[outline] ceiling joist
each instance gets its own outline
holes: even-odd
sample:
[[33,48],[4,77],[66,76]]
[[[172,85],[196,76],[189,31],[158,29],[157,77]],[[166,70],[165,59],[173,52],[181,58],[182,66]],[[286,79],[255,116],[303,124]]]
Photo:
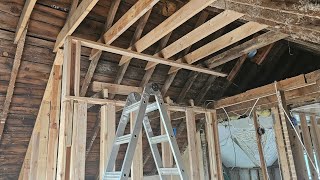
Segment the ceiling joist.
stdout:
[[184,63],[172,61],[162,58],[149,55],[136,52],[131,50],[125,49],[120,48],[91,41],[79,38],[73,37],[71,37],[73,40],[80,41],[82,46],[83,46],[95,49],[100,49],[100,50],[109,52],[133,58],[135,58],[147,61],[154,62],[166,65],[190,70],[217,76],[226,77],[226,74],[219,72],[214,71],[210,69],[199,67],[198,67]]

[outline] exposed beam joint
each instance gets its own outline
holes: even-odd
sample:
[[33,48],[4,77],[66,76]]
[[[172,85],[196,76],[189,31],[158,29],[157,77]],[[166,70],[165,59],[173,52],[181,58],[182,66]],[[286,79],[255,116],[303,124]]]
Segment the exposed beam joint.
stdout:
[[56,39],[57,39],[54,48],[54,52],[57,52],[58,48],[60,48],[63,44],[67,36],[71,35],[76,29],[96,4],[99,1],[97,0],[83,0],[79,5],[77,8],[67,21],[62,29],[58,35]]
[[15,36],[14,41],[14,42],[16,45],[19,41],[21,37],[23,37],[24,30],[27,29],[27,25],[31,14],[33,10],[37,0],[26,0],[25,4],[21,13],[17,27]]

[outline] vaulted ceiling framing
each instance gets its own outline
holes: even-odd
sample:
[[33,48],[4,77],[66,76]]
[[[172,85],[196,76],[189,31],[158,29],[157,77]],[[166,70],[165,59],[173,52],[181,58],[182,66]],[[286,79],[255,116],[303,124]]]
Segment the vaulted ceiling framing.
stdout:
[[[80,5],[77,0],[73,0],[72,3],[66,3],[70,10],[67,20],[65,12],[58,12],[66,19],[65,23],[57,20],[58,25],[64,24],[60,32],[56,35],[55,44],[50,43],[52,50],[56,53],[52,68],[32,134],[38,133],[40,128],[39,121],[43,112],[48,108],[47,103],[57,104],[57,91],[51,88],[60,73],[58,69],[62,62],[62,54],[61,49],[66,38],[70,35],[75,34],[95,41],[106,44],[106,48],[116,46],[123,48],[117,50],[142,58],[156,60],[146,63],[128,56],[120,56],[103,53],[99,50],[86,48],[82,53],[81,61],[86,61],[86,67],[81,67],[82,74],[80,96],[100,96],[90,89],[93,80],[101,84],[104,76],[94,77],[102,60],[109,59],[114,63],[119,63],[119,69],[114,66],[102,67],[115,72],[113,78],[107,78],[106,83],[120,84],[143,87],[150,81],[157,81],[157,76],[163,76],[161,92],[170,96],[179,103],[185,103],[188,93],[196,91],[192,86],[200,86],[198,95],[194,97],[196,106],[203,104],[207,95],[217,81],[223,79],[224,83],[221,90],[214,98],[221,98],[228,88],[234,81],[248,58],[247,54],[252,51],[258,49],[258,53],[251,61],[260,67],[278,41],[285,38],[291,41],[300,42],[304,46],[314,49],[319,46],[319,29],[316,24],[319,20],[319,14],[309,9],[307,13],[293,7],[289,9],[284,9],[281,16],[277,17],[277,13],[271,13],[280,9],[276,5],[258,2],[249,3],[245,0],[237,0],[224,2],[213,0],[198,0],[175,2],[180,6],[171,16],[155,18],[163,2],[156,0],[143,0],[122,2],[118,0],[113,0],[101,5],[98,0],[82,0]],[[47,10],[51,8],[43,5],[49,3],[45,0],[27,0],[23,7],[15,32],[14,42],[18,44],[14,64],[21,59],[22,49],[19,44],[24,40],[29,20],[30,36],[52,41],[52,30],[47,28],[45,33],[36,34],[39,27],[33,19],[39,19],[39,10],[32,18],[32,10],[35,8]],[[97,14],[105,13],[108,8],[104,25],[100,22],[92,29],[99,30],[88,35],[83,33],[87,23],[91,22]],[[10,89],[7,93],[8,99],[6,99],[1,119],[0,130],[0,141],[2,137],[2,130],[5,126],[14,87],[9,84]],[[98,133],[100,124],[98,120],[94,120],[89,135],[87,150],[88,157]],[[138,78],[131,82],[125,78],[128,71],[132,71],[144,69]],[[32,144],[30,143],[23,162],[30,160]],[[18,69],[11,73],[10,83],[15,83]],[[122,100],[123,96],[110,93],[108,99],[116,98]],[[178,122],[181,132],[185,132],[185,127],[182,120]],[[28,167],[24,163],[19,173],[23,174]],[[183,85],[178,89],[174,86],[175,81]],[[177,113],[177,119],[183,119],[184,115]],[[156,65],[160,63],[174,66],[169,68],[163,65]],[[284,21],[290,16],[293,20],[289,22]],[[247,6],[253,9],[252,11],[245,11]],[[128,40],[127,31],[131,31],[131,35]],[[234,66],[225,68],[226,63]],[[150,153],[144,153],[146,157],[150,157]],[[154,114],[152,118],[157,118],[158,114]],[[257,15],[254,10],[262,13]],[[19,69],[19,64],[13,66]],[[189,70],[179,70],[185,67]],[[174,90],[168,94],[170,88]],[[104,61],[104,66],[109,66]],[[211,75],[203,75],[204,72]],[[298,20],[302,17],[303,22]],[[10,27],[0,27],[5,29]],[[146,159],[146,163],[151,163]],[[93,172],[89,172],[91,177]]]

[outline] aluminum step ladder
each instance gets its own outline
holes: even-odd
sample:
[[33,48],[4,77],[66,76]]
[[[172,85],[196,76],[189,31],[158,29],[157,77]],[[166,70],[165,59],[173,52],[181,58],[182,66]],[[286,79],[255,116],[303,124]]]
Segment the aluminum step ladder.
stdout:
[[[116,133],[115,139],[110,154],[105,172],[103,178],[105,180],[125,180],[129,178],[129,175],[135,150],[137,145],[138,137],[142,129],[143,124],[147,137],[156,166],[161,180],[166,179],[166,176],[176,175],[181,177],[179,179],[187,180],[188,178],[185,169],[183,165],[181,156],[167,112],[167,110],[157,84],[153,83],[148,83],[144,89],[142,95],[136,93],[132,93],[128,95],[119,123]],[[164,168],[157,144],[163,142],[169,142],[171,151],[172,151],[174,159],[176,163],[176,167],[172,168]],[[159,110],[161,120],[165,130],[165,135],[154,136],[147,114],[148,112]],[[125,156],[120,171],[114,171],[116,161],[120,145],[124,144],[128,144]],[[133,130],[131,134],[124,135],[125,128],[129,120],[130,114],[131,112],[135,112],[135,122]],[[154,96],[156,101],[156,102],[148,104],[150,96]]]

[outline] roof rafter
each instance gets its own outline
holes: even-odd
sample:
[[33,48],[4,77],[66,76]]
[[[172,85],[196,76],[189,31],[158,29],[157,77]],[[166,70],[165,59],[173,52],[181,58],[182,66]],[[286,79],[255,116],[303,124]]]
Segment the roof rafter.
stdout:
[[[173,73],[169,75],[168,75],[165,82],[164,83],[161,89],[161,94],[165,95],[169,89],[173,81],[177,74],[178,73]],[[205,22],[208,17],[209,13],[203,11],[198,19],[196,24],[194,28],[196,28],[198,27]],[[190,46],[186,48],[179,57],[181,58],[182,57],[189,53],[190,50],[192,46]],[[148,70],[147,71],[145,75],[150,71],[154,72],[155,67]],[[218,31],[221,32],[221,29]]]
[[263,34],[252,39],[247,41],[240,45],[230,49],[224,52],[205,61],[205,63],[209,68],[213,68],[225,63],[226,63],[239,57],[248,53],[253,50],[258,49],[273,43],[282,39],[288,36],[288,35],[278,32],[270,31]]
[[[141,52],[148,48],[149,47],[169,33],[171,32],[186,21],[201,11],[215,1],[216,0],[199,0],[197,1],[191,1],[186,4],[182,7],[176,12],[159,25],[138,41],[134,44],[135,49],[137,52]],[[131,57],[125,57],[125,56],[120,59],[119,65],[121,65],[125,63],[131,59]],[[131,47],[128,49],[132,49]]]
[[[196,28],[192,31],[179,39],[165,48],[158,52],[155,56],[160,56],[160,55],[167,59],[171,57],[182,50],[188,47],[206,37],[222,28],[238,19],[244,15],[242,14],[234,11],[227,10],[217,15],[205,23],[200,26]],[[146,67],[145,70],[147,70],[154,66],[158,64],[149,62]]]
[[27,25],[21,35],[21,37],[18,41],[17,48],[16,46],[16,51],[13,63],[13,65],[10,78],[4,103],[2,111],[0,115],[0,141],[1,141],[4,128],[8,115],[11,102],[14,91],[15,84],[17,77],[19,69],[21,62],[22,55],[24,48],[26,37],[28,25]]
[[[203,58],[220,50],[228,46],[245,38],[267,27],[266,25],[257,23],[255,22],[249,22],[245,24],[218,38],[211,42],[207,44],[188,54],[182,58],[177,60],[178,62],[182,62],[183,60],[187,61],[188,65],[198,61]],[[173,67],[169,70],[169,74],[179,70],[179,68],[173,68]]]
[[[178,103],[182,102],[187,94],[188,90],[189,91],[193,84],[196,80],[196,79],[199,74],[199,73],[194,72],[190,72],[188,77],[189,77],[187,81],[184,85],[178,97],[177,101]],[[214,39],[218,37],[220,37],[224,30],[225,29],[222,29],[216,34]],[[169,77],[173,74],[177,74],[177,72],[170,74]],[[199,64],[199,66],[203,66],[201,65]]]
[[35,5],[37,0],[26,0],[25,4],[21,13],[17,27],[15,36],[14,41],[15,44],[17,44],[20,38],[21,38],[24,31],[27,26],[30,16]]
[[68,35],[71,35],[80,24],[83,20],[96,4],[99,0],[83,0],[79,5],[74,12],[67,21],[62,29],[58,35],[57,38],[54,48],[54,52],[57,52],[58,48],[59,48],[63,45],[64,41]]
[[[137,41],[141,38],[143,30],[148,20],[152,10],[151,8],[140,20],[135,32],[135,33],[130,43],[130,47],[131,46]],[[120,84],[123,79],[123,78],[128,67],[129,67],[130,61],[129,61],[122,65],[121,65],[117,73],[116,77],[114,81],[115,84]],[[113,94],[109,96],[111,97],[109,98],[114,98],[114,94]]]
[[[103,38],[99,38],[101,39],[97,41],[99,42],[103,42],[103,40],[105,44],[110,44],[115,40],[133,24],[148,11],[160,0],[140,0],[130,8],[120,19],[103,34]],[[86,94],[88,88],[99,60],[102,52],[99,50],[92,49],[91,54],[89,59],[91,59],[92,60],[89,67],[86,75],[82,85],[80,95],[83,96]]]

